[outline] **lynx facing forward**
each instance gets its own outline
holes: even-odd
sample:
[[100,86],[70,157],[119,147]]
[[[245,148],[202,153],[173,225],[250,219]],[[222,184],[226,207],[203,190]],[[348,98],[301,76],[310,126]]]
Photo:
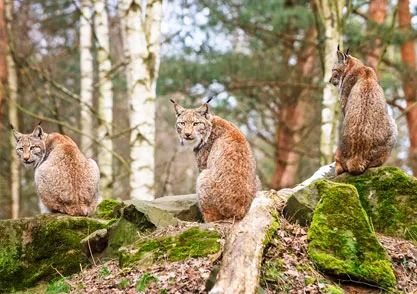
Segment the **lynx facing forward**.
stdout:
[[204,220],[210,222],[221,220],[240,220],[245,216],[256,193],[257,187],[255,164],[254,156],[248,143],[243,135],[234,125],[219,117],[210,114],[208,104],[204,103],[199,109],[185,109],[172,100],[177,118],[176,127],[181,144],[187,144],[192,146],[197,160],[198,167],[201,172],[197,180],[197,192]]
[[359,60],[346,53],[337,50],[338,60],[334,66],[332,72],[332,76],[329,82],[335,86],[340,88],[340,100],[343,117],[343,129],[342,138],[335,155],[336,165],[336,173],[340,174],[344,172],[348,172],[352,174],[361,174],[368,168],[381,166],[387,159],[396,141],[397,131],[396,125],[393,119],[388,114],[383,91],[378,83],[378,79],[376,74],[372,68],[364,66]]
[[13,131],[16,142],[16,151],[19,158],[26,166],[33,165],[35,170],[35,182],[40,199],[39,206],[40,204],[41,213],[58,212],[74,215],[78,215],[89,216],[93,214],[99,201],[99,182],[100,176],[98,167],[95,161],[91,159],[87,159],[80,151],[74,141],[68,137],[57,133],[45,134],[41,127],[37,125],[32,134],[21,134],[14,130]]

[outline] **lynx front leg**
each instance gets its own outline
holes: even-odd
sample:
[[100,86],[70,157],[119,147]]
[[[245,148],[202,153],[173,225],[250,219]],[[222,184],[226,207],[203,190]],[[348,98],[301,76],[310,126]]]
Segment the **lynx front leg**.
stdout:
[[336,167],[335,166],[336,175],[343,174],[341,173],[345,172],[341,163],[341,152],[339,146],[336,151],[335,157]]

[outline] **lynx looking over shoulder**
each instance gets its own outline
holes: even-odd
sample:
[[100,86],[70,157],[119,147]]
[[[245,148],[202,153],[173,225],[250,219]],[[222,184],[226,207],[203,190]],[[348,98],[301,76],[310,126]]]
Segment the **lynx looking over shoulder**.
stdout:
[[19,158],[26,166],[33,165],[35,170],[35,182],[40,200],[39,205],[40,205],[41,213],[58,212],[75,215],[91,216],[95,210],[99,201],[99,183],[100,175],[98,167],[95,161],[87,158],[81,153],[76,144],[71,138],[57,133],[46,134],[39,125],[37,126],[31,134],[22,134],[14,130],[13,133],[16,140],[16,151]]
[[339,174],[346,172],[357,174],[363,173],[368,168],[381,166],[387,159],[396,141],[397,131],[395,121],[389,116],[383,91],[378,82],[377,75],[371,67],[364,66],[362,62],[346,53],[341,52],[338,47],[337,54],[338,60],[334,66],[332,72],[332,76],[329,82],[340,89],[340,101],[343,118],[343,126],[342,137],[335,155],[336,165],[336,173]]
[[240,220],[245,216],[256,193],[257,189],[256,170],[254,157],[250,147],[243,134],[231,123],[217,116],[211,115],[207,102],[197,109],[186,109],[173,101],[177,119],[176,128],[181,144],[192,145],[200,172],[196,187],[200,205],[204,220],[210,222],[221,220]]

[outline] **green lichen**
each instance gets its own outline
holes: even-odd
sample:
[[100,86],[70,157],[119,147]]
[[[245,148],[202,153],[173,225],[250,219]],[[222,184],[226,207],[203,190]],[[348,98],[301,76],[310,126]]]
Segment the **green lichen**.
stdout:
[[356,190],[352,185],[335,183],[324,180],[314,182],[322,198],[315,209],[312,222],[309,229],[308,236],[309,243],[308,250],[309,255],[321,270],[332,275],[370,282],[386,288],[395,286],[396,280],[391,268],[391,263],[387,259],[387,255],[371,228],[367,215],[362,207]]
[[111,199],[104,199],[98,206],[93,216],[94,218],[98,218],[107,220],[116,219],[120,218],[121,215],[120,211],[124,204],[119,201]]
[[338,182],[344,182],[355,186],[359,194],[362,205],[366,211],[376,231],[390,235],[403,237],[417,240],[417,216],[414,211],[417,211],[417,180],[405,174],[404,170],[394,167],[382,167],[380,168],[370,169],[361,175],[355,176],[344,174],[333,179]]
[[187,258],[195,258],[205,256],[216,253],[220,250],[220,245],[218,241],[220,237],[219,231],[213,230],[201,230],[197,227],[192,228],[187,230],[178,235],[174,236],[153,239],[149,239],[144,241],[139,241],[125,250],[121,250],[119,261],[121,266],[126,266],[134,263],[137,264],[143,264],[144,262],[148,262],[152,263],[160,261],[176,261],[183,260]]
[[103,228],[106,224],[104,222],[82,217],[72,217],[60,215],[42,215],[37,217],[18,220],[10,220],[0,221],[0,292],[4,292],[20,290],[33,285],[40,280],[50,280],[57,277],[57,271],[64,275],[72,274],[79,271],[80,265],[86,265],[88,262],[88,258],[81,253],[80,244],[80,240],[95,230]]

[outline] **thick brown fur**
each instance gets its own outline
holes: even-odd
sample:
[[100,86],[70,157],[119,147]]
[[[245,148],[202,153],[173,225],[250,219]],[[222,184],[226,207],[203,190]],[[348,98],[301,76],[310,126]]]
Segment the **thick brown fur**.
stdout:
[[211,114],[207,103],[196,109],[185,109],[174,102],[177,119],[176,128],[181,143],[192,145],[200,172],[196,186],[200,207],[205,221],[210,222],[224,220],[240,220],[245,216],[259,187],[256,175],[256,166],[253,154],[249,144],[238,128],[231,123],[217,116]]
[[40,200],[39,204],[41,209],[41,213],[56,212],[65,213],[71,215],[89,216],[93,214],[100,200],[99,185],[100,173],[97,165],[95,161],[91,159],[87,159],[81,152],[74,141],[67,136],[56,133],[46,134],[39,125],[31,134],[22,134],[14,130],[13,131],[16,141],[16,151],[19,158],[26,166],[34,166],[35,172],[35,182]]
[[341,140],[337,149],[335,158],[336,162],[336,173],[340,174],[344,172],[348,172],[355,175],[363,173],[368,168],[381,166],[387,159],[396,141],[397,132],[397,128],[394,120],[389,116],[383,91],[378,82],[378,77],[373,69],[364,65],[361,61],[347,54],[337,50],[338,60],[334,66],[332,72],[332,76],[329,82],[340,89],[340,100],[343,119],[343,128]]

